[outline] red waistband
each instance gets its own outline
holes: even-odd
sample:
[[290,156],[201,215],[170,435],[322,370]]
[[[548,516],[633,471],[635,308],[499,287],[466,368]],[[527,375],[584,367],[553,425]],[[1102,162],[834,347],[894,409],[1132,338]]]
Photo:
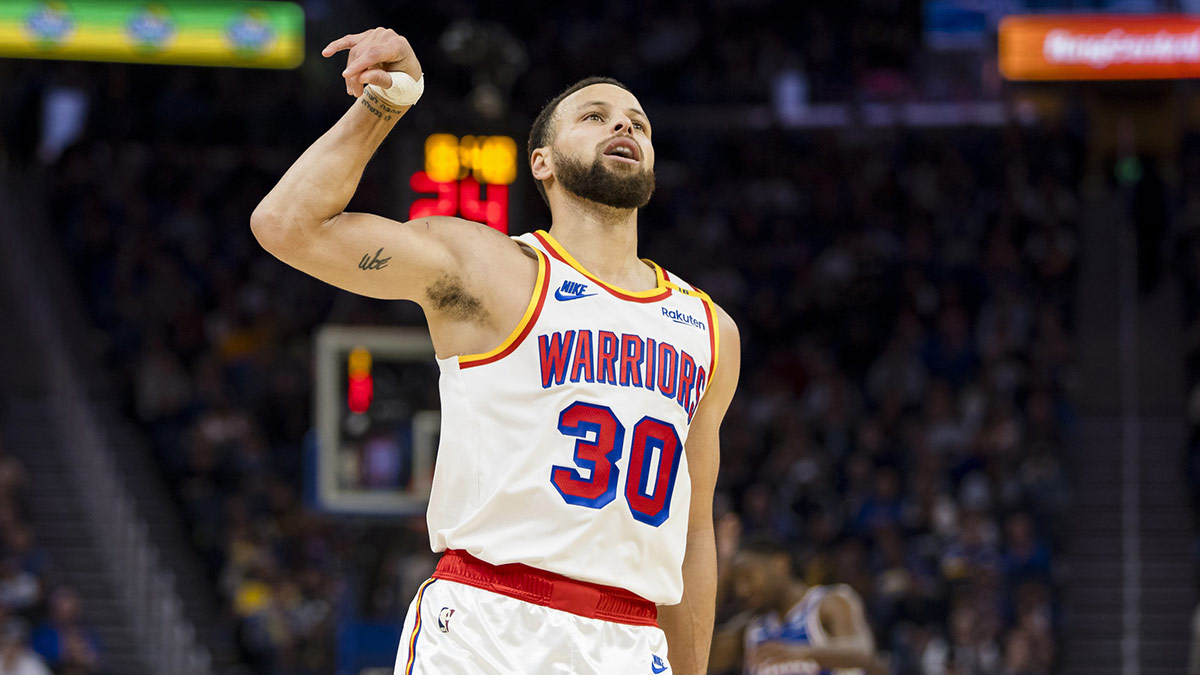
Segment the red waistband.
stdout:
[[657,608],[654,603],[624,589],[576,580],[521,564],[493,565],[478,559],[461,550],[446,550],[439,562],[432,578],[458,582],[538,605],[552,608],[585,617],[625,624],[644,626],[657,626]]

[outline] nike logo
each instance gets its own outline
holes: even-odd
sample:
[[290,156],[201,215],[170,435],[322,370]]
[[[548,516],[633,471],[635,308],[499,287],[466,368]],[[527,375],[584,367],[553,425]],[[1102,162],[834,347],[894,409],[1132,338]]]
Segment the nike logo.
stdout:
[[652,660],[651,669],[652,673],[657,674],[662,673],[670,667],[664,662],[660,656],[652,654]]
[[588,286],[589,285],[569,280],[564,282],[560,288],[555,291],[555,298],[560,301],[568,301],[597,295],[597,293],[586,293]]

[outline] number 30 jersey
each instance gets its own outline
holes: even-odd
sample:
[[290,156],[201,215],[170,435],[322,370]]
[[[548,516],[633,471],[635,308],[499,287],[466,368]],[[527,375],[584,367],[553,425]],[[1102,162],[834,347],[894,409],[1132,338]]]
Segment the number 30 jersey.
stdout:
[[691,491],[685,450],[690,422],[715,372],[719,341],[716,312],[709,297],[653,264],[659,284],[649,291],[631,292],[608,285],[589,273],[545,231],[517,237],[538,255],[536,287],[524,317],[503,344],[488,353],[439,359],[442,413],[441,436],[427,517],[433,550],[459,549],[494,565],[520,563],[579,580],[623,588],[659,604],[679,603],[683,589],[682,573]]

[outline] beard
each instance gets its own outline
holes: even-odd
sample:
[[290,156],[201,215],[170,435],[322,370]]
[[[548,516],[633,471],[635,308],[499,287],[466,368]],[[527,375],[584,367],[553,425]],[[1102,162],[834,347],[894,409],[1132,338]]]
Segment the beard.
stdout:
[[591,164],[570,158],[552,149],[556,178],[566,190],[582,198],[609,207],[621,209],[635,209],[643,207],[647,204],[655,188],[655,176],[652,170],[639,168],[632,172],[617,171],[604,166],[602,157],[596,157]]

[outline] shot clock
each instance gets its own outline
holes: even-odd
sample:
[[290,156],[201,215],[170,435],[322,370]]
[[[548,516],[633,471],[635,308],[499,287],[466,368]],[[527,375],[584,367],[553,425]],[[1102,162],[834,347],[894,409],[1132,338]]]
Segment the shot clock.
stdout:
[[517,147],[514,139],[507,136],[464,136],[460,138],[452,134],[438,133],[427,137],[424,146],[424,168],[412,174],[409,183],[413,191],[421,195],[410,207],[409,220],[432,215],[455,216],[483,223],[505,234],[509,232],[509,186],[514,182],[517,172]]

